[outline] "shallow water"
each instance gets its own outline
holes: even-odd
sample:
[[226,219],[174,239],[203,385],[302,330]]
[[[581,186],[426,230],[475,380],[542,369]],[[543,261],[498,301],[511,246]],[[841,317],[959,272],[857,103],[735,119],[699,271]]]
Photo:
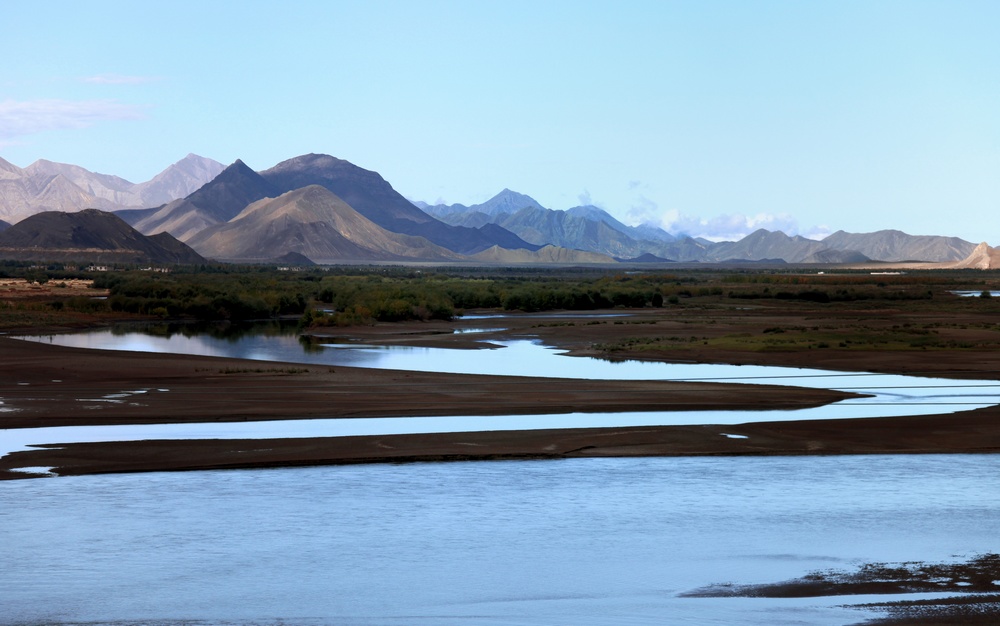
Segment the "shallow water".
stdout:
[[[574,460],[353,466],[73,477],[0,483],[0,626],[72,623],[201,626],[283,624],[417,625],[670,624],[827,625],[856,624],[871,614],[842,605],[889,599],[885,597],[774,599],[681,598],[677,595],[711,583],[770,583],[829,568],[848,569],[869,561],[942,561],[996,551],[1000,527],[1000,455],[578,459]],[[528,341],[493,350],[459,351],[304,349],[292,338],[276,335],[236,341],[184,338],[182,351],[287,361],[320,357],[372,367],[451,368],[434,371],[488,371],[504,360],[519,370],[598,378],[704,378],[861,389],[881,394],[875,399],[819,409],[841,416],[856,410],[879,416],[895,410],[940,412],[945,403],[960,409],[1000,402],[996,384],[750,368],[665,370],[665,364],[619,364],[567,357]],[[306,436],[325,421],[333,428],[376,425],[381,420],[311,420],[246,425],[268,436]],[[69,428],[2,432],[0,440],[10,444],[14,434],[63,442]],[[200,437],[225,436],[217,425],[180,425]],[[154,338],[126,336],[133,349],[163,350]],[[109,441],[111,427],[90,427],[79,436]],[[590,415],[546,416],[578,425]],[[720,424],[725,415],[698,413],[695,418]],[[629,418],[662,420],[666,414],[629,414]],[[775,415],[736,413],[741,422]],[[453,418],[466,427],[479,418]]]
[[[565,428],[747,423],[765,421],[883,417],[940,413],[968,410],[1000,403],[1000,383],[993,381],[969,381],[775,367],[619,361],[564,356],[562,352],[529,340],[491,342],[482,350],[371,346],[352,343],[306,344],[279,327],[268,324],[263,330],[244,332],[235,336],[176,332],[159,335],[117,329],[24,338],[83,348],[196,354],[309,364],[455,373],[620,380],[688,380],[828,388],[858,392],[867,396],[810,409],[770,411],[672,411],[621,413],[582,413],[518,416],[476,416],[290,420],[226,423],[67,427],[9,430],[0,437],[0,456],[35,444],[153,439],[279,438]],[[170,393],[169,389],[123,390],[127,397],[87,398],[89,404],[131,401],[135,394]]]
[[2,625],[76,622],[166,624],[429,624],[847,624],[860,622],[867,614],[839,607],[862,598],[780,600],[679,598],[678,594],[715,582],[760,583],[794,578],[818,569],[845,568],[872,561],[943,560],[995,550],[1000,530],[1000,457],[984,455],[906,456],[853,457],[581,459],[576,460],[355,466],[75,477],[4,483],[0,489]]

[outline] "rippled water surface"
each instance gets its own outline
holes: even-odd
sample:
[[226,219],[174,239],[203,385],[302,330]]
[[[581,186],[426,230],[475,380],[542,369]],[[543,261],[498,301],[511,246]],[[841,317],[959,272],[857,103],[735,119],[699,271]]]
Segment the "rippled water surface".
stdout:
[[[0,482],[0,625],[85,624],[200,626],[283,624],[389,625],[446,624],[480,625],[855,624],[871,615],[845,605],[887,598],[725,599],[685,598],[679,594],[711,583],[772,583],[827,568],[848,568],[874,561],[943,561],[997,551],[1000,534],[1000,457],[993,455],[604,459],[353,466],[73,477]],[[110,333],[62,336],[58,341],[86,347],[180,352],[283,361],[508,374],[594,378],[703,379],[835,387],[877,394],[871,399],[817,409],[816,416],[843,417],[856,410],[867,416],[968,409],[1000,401],[996,384],[760,368],[613,363],[566,357],[528,340],[480,351],[326,347],[305,349],[295,338],[276,334],[241,338],[174,335],[170,338]],[[264,436],[309,436],[324,420],[255,425]],[[190,436],[238,436],[210,426],[188,425]],[[62,437],[68,429],[30,429],[18,436]],[[569,415],[567,426],[616,417]],[[42,441],[16,441],[9,430],[2,438],[7,447]],[[96,427],[79,437],[111,438]],[[693,418],[720,423],[722,414]],[[379,420],[349,420],[376,427]],[[730,419],[749,421],[746,412]]]
[[854,598],[781,600],[680,598],[677,594],[714,582],[776,582],[818,569],[844,568],[870,561],[940,560],[995,550],[1000,524],[1000,457],[983,455],[907,456],[598,459],[329,467],[77,477],[7,482],[0,487],[0,591],[0,624],[66,623],[343,624],[843,624],[860,622],[867,614],[842,606]]

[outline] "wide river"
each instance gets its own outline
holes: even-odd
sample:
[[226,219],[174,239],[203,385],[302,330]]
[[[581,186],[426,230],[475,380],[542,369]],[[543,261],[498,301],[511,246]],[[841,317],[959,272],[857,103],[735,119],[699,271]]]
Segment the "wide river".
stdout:
[[[0,439],[0,456],[33,444],[112,440],[305,437],[495,430],[706,424],[737,424],[753,421],[835,419],[947,413],[1000,404],[1000,382],[947,379],[773,367],[619,361],[570,357],[530,339],[492,340],[483,344],[493,348],[479,350],[434,348],[367,346],[355,343],[302,344],[292,330],[275,325],[262,325],[228,332],[193,332],[184,326],[156,327],[144,330],[131,327],[67,334],[22,337],[29,340],[82,348],[188,354],[319,365],[441,372],[585,379],[705,381],[831,388],[860,393],[866,396],[812,409],[768,411],[671,411],[620,413],[587,413],[517,416],[477,416],[291,420],[252,422],[44,428],[9,431]],[[170,389],[123,389],[106,397],[78,399],[86,409],[96,411],[113,403],[139,401],[144,394],[170,393]],[[492,329],[485,327],[472,330],[487,336]],[[0,412],[4,409],[0,388]]]
[[[826,569],[847,569],[872,561],[943,561],[997,551],[1000,534],[1000,455],[907,455],[897,456],[597,459],[351,466],[73,477],[0,482],[0,624],[219,625],[308,624],[366,625],[471,624],[475,625],[624,624],[855,624],[873,615],[847,605],[890,598],[716,599],[681,597],[684,592],[715,583],[775,582]],[[957,410],[998,402],[996,387],[982,388],[966,381],[948,389],[931,380],[855,376],[833,379],[886,396],[868,402],[863,410],[877,414],[904,406],[909,413],[929,404],[952,403]],[[810,385],[831,372],[762,372],[745,367],[729,373],[668,375],[672,378],[745,378],[790,376],[782,381]],[[520,354],[518,374],[526,374],[525,353],[545,348],[526,342],[499,349],[446,354],[455,369],[475,372],[474,360],[488,354]],[[401,354],[417,355],[426,364],[430,352],[333,349],[320,353],[358,360]],[[561,377],[590,360],[555,356]],[[630,365],[603,364],[601,368],[633,371]],[[262,353],[238,341],[239,351]]]

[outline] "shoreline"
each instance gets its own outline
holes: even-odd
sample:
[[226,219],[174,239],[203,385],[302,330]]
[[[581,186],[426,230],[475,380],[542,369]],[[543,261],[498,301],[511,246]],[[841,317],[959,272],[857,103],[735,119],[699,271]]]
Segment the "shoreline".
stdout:
[[[1000,406],[948,414],[903,417],[769,422],[753,422],[753,412],[772,408],[819,406],[850,395],[839,392],[789,387],[736,384],[641,381],[588,381],[427,373],[319,366],[209,357],[69,348],[0,337],[0,376],[6,382],[0,410],[0,429],[69,425],[169,423],[343,417],[398,416],[659,410],[726,409],[748,411],[747,424],[538,430],[288,439],[171,440],[48,445],[0,457],[0,481],[50,476],[20,472],[16,468],[52,468],[60,476],[110,473],[265,468],[323,465],[613,457],[1000,453]],[[1000,355],[988,351],[892,352],[836,350],[801,352],[756,352],[702,348],[697,342],[684,351],[630,349],[608,354],[594,348],[594,341],[663,333],[675,321],[659,319],[660,311],[639,311],[631,324],[606,323],[595,328],[549,316],[544,323],[530,317],[504,319],[503,338],[538,338],[573,355],[661,361],[722,362],[945,377],[957,379],[1000,379]],[[886,613],[868,624],[992,623],[996,613],[996,594],[923,603],[885,603],[871,606]],[[449,329],[483,323],[459,320],[449,323],[414,323],[350,329],[339,335],[378,344],[475,348],[483,337],[455,334]],[[738,322],[698,327],[697,332],[721,334],[746,325],[742,317]],[[751,318],[757,329],[776,323],[774,313],[765,311],[758,319]],[[138,391],[120,403],[100,401],[106,396]]]
[[[929,416],[768,422],[754,420],[754,411],[818,407],[853,395],[824,389],[724,383],[550,379],[417,372],[309,365],[200,356],[72,348],[21,340],[0,336],[0,376],[17,383],[3,394],[2,428],[278,420],[285,419],[398,417],[694,410],[747,410],[747,422],[738,426],[715,425],[561,429],[294,439],[82,443],[17,452],[0,459],[0,480],[34,477],[14,470],[19,467],[53,467],[56,474],[71,474],[327,464],[611,456],[1000,453],[1000,407]],[[484,319],[389,324],[341,329],[321,337],[374,344],[477,349],[490,340],[535,338],[575,356],[625,360],[717,362],[918,375],[932,372],[938,377],[1000,379],[1000,356],[970,360],[966,354],[914,353],[906,357],[874,351],[744,352],[693,347],[683,353],[631,350],[608,354],[595,350],[595,341],[656,332],[677,323],[658,310],[634,310],[613,320],[569,314],[511,315],[489,320],[503,327],[481,334],[454,332],[458,329],[484,326]],[[714,324],[734,312],[721,308],[699,332],[731,332],[736,323],[774,324],[773,311],[739,311],[737,322]]]

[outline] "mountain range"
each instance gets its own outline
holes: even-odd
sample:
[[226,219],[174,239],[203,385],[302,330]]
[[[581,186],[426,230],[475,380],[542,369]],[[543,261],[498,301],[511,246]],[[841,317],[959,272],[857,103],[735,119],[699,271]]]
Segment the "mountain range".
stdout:
[[954,262],[966,258],[977,245],[957,238],[934,236],[912,236],[893,229],[865,234],[855,234],[839,231],[820,241],[761,229],[736,242],[715,242],[672,234],[652,226],[626,226],[602,209],[592,206],[575,207],[564,211],[547,209],[529,196],[505,189],[489,200],[479,205],[429,205],[417,202],[426,212],[450,224],[483,226],[494,223],[535,244],[547,243],[605,254],[621,260],[651,258],[681,262],[724,262],[769,261],[792,263],[857,263],[869,261],[891,261]]
[[252,203],[230,220],[204,229],[189,239],[190,245],[209,257],[256,261],[278,258],[280,251],[298,253],[309,259],[323,261],[341,259],[378,261],[397,261],[417,259],[428,261],[461,261],[463,257],[422,237],[392,232],[376,224],[324,187],[314,184],[287,192],[275,198],[265,198]]
[[94,173],[75,165],[39,160],[22,169],[0,158],[0,219],[12,223],[34,214],[49,211],[73,212],[88,208],[115,210],[132,207],[141,208],[155,206],[186,196],[217,176],[225,166],[215,161],[191,153],[148,181],[136,184],[116,176]]
[[239,160],[228,166],[191,154],[149,181],[136,185],[117,177],[91,173],[77,166],[39,161],[22,170],[0,159],[0,229],[23,216],[37,214],[51,204],[68,214],[86,207],[116,210],[119,217],[145,235],[168,233],[204,257],[230,261],[262,261],[290,257],[325,263],[352,261],[415,261],[500,263],[667,263],[671,262],[700,263],[863,263],[871,261],[965,263],[977,245],[954,237],[914,236],[895,230],[861,234],[839,231],[819,241],[761,229],[738,241],[716,242],[670,233],[651,225],[627,226],[597,206],[579,206],[564,210],[547,209],[529,196],[506,189],[479,205],[430,205],[405,199],[379,174],[326,154],[307,154],[281,162],[258,173]]

